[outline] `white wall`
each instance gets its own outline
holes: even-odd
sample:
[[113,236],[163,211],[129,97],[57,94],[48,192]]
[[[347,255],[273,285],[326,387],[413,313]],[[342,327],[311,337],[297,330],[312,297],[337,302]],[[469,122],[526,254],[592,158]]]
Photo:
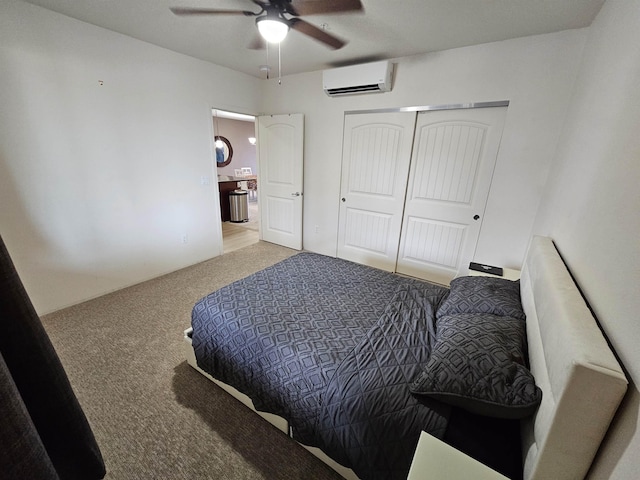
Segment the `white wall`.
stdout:
[[[260,88],[258,79],[185,56],[15,0],[4,0],[0,7],[0,231],[39,314],[45,313],[218,255],[222,251],[215,167],[213,161],[211,107],[254,113],[258,109]],[[201,185],[202,176],[211,180],[210,185]],[[181,243],[185,233],[189,243]]]
[[590,28],[583,61],[558,151],[536,223],[535,232],[552,237],[585,295],[624,366],[632,383],[606,443],[590,475],[590,479],[623,479],[638,478],[640,467],[640,435],[639,431],[640,395],[638,388],[640,381],[640,296],[638,292],[640,280],[640,108],[640,2],[636,0],[608,0]]
[[284,77],[280,86],[276,80],[265,82],[263,111],[270,113],[300,112],[305,114],[305,163],[304,248],[329,255],[336,255],[343,117],[345,111],[502,100],[510,101],[504,133],[475,260],[510,267],[520,267],[524,255],[543,188],[565,116],[587,32],[582,29],[456,49],[397,59],[394,87],[391,93],[329,98],[322,91],[322,74],[318,72]]

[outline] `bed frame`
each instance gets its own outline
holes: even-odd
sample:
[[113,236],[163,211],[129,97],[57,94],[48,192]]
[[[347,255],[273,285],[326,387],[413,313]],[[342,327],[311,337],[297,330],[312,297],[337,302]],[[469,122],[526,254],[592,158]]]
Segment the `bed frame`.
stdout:
[[[554,245],[551,238],[536,236],[531,240],[521,275],[521,299],[527,318],[527,330],[530,366],[537,383],[543,392],[542,402],[536,414],[523,422],[522,440],[525,480],[552,479],[559,480],[584,478],[627,388],[627,379]],[[186,358],[189,364],[254,411],[253,403],[249,398],[234,388],[215,379],[198,367],[191,343],[191,327],[184,332]],[[332,460],[318,448],[304,446],[348,480],[357,480],[355,473]],[[273,414],[256,412],[285,433],[290,434],[286,420]]]
[[523,425],[524,479],[579,479],[586,475],[612,419],[626,391],[628,382],[620,366],[608,345],[598,325],[551,240],[545,237],[533,237],[523,267],[521,279],[521,299],[527,318],[527,331],[531,371],[543,393],[542,402],[536,415]]

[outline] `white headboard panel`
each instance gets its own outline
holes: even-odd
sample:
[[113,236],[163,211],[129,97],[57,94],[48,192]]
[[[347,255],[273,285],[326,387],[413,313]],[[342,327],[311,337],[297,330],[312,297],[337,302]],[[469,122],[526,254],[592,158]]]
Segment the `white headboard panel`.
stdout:
[[543,392],[542,403],[536,415],[524,424],[523,433],[524,479],[579,479],[585,476],[622,398],[626,392],[627,380],[591,313],[550,238],[537,236],[532,238],[522,271],[521,292],[523,307],[527,316],[527,331],[531,370]]

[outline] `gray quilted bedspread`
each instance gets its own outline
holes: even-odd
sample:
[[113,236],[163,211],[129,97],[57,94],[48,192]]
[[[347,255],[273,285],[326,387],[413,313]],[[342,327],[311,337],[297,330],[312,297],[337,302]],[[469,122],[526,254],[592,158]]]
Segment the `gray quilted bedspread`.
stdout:
[[428,285],[406,285],[399,288],[382,316],[341,364],[323,394],[323,402],[315,426],[318,445],[329,455],[341,464],[350,465],[361,479],[386,478],[406,479],[420,432],[424,430],[439,438],[445,434],[450,407],[442,403],[411,395],[409,386],[425,362],[435,341],[435,309],[442,297],[441,289]]
[[193,345],[199,366],[216,378],[233,386],[250,397],[258,410],[280,415],[289,421],[295,438],[302,443],[319,447],[341,464],[353,469],[362,479],[385,478],[406,478],[420,430],[425,430],[441,438],[446,428],[448,408],[411,395],[408,386],[428,357],[434,334],[435,310],[448,293],[447,289],[342,260],[310,253],[301,253],[214,292],[198,302],[192,311]]

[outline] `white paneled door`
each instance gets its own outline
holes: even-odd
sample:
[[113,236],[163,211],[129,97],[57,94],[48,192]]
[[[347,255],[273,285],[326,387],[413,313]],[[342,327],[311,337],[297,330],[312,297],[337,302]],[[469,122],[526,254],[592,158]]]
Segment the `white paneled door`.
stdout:
[[473,258],[485,209],[503,129],[507,107],[420,112],[416,123],[415,136],[404,211],[396,271],[401,273],[447,285]]
[[303,174],[303,140],[304,118],[302,114],[258,116],[258,155],[259,183],[258,187],[260,207],[261,235],[262,240],[281,245],[298,250],[302,250]]
[[416,112],[345,115],[339,224],[338,231],[338,257],[390,271],[395,269],[398,250],[405,193],[411,155]]

